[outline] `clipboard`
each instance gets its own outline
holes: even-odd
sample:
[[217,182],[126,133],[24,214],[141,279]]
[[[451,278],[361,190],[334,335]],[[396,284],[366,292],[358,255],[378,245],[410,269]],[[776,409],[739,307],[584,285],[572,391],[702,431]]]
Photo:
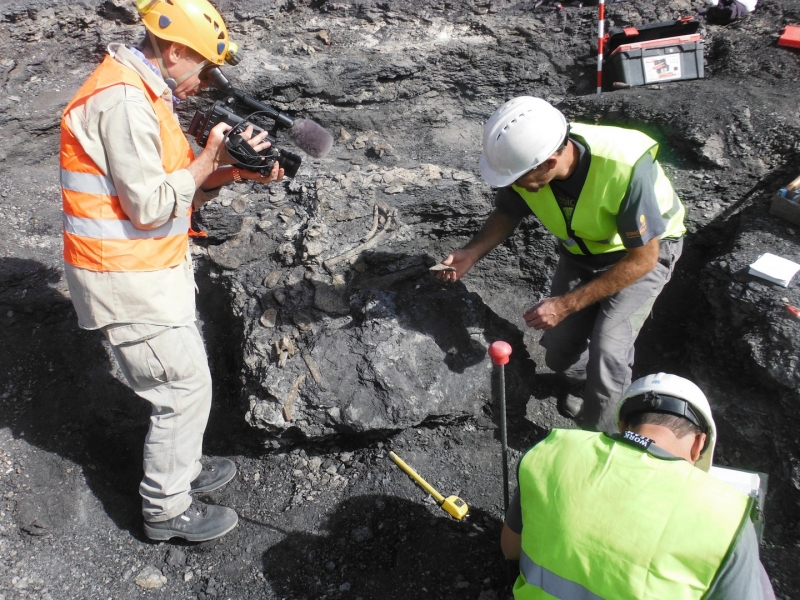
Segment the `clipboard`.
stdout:
[[721,481],[727,483],[742,493],[755,499],[750,516],[759,542],[762,543],[764,524],[764,511],[765,501],[768,485],[768,474],[761,472],[757,472],[725,467],[711,466],[709,474]]

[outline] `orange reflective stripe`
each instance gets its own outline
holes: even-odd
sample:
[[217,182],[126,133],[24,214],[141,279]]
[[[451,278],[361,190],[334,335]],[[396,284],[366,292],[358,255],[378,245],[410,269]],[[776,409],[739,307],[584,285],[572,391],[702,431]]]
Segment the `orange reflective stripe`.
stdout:
[[128,219],[115,197],[77,192],[68,190],[62,190],[63,212],[70,215],[85,218],[107,219],[114,218],[124,220]]
[[[71,110],[102,90],[114,85],[125,84],[142,89],[159,121],[162,150],[161,156],[164,173],[171,173],[186,167],[194,159],[194,155],[168,103],[150,89],[134,70],[119,63],[109,55],[86,81],[65,109],[62,117],[60,155],[63,211],[65,215],[85,219],[130,221],[119,203],[114,184],[86,153],[67,125],[65,117]],[[179,234],[158,238],[136,239],[95,239],[64,231],[64,261],[77,267],[95,271],[142,271],[159,270],[180,264],[185,258],[188,248],[188,227],[182,224],[187,230]],[[185,216],[192,215],[190,207]]]
[[60,163],[63,168],[70,171],[81,172],[86,172],[99,174],[101,170],[91,161],[87,162],[85,153],[81,145],[79,144],[66,125],[62,123],[62,127],[60,155]]
[[133,69],[126,67],[115,60],[112,56],[108,55],[97,69],[87,79],[70,102],[66,106],[62,115],[66,115],[76,106],[86,101],[91,95],[108,87],[122,83],[130,85],[144,90],[151,99],[151,101],[160,98],[152,89],[150,89]]
[[71,265],[89,270],[97,271],[96,264],[101,263],[105,266],[104,271],[126,272],[131,271],[153,271],[176,266],[182,263],[186,257],[188,236],[183,235],[152,239],[122,240],[90,239],[64,232],[64,259]]

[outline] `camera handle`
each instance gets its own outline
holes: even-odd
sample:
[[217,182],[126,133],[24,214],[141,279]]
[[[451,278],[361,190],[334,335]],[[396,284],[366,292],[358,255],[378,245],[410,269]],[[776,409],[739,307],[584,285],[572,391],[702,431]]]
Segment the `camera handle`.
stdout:
[[208,78],[214,86],[255,111],[260,111],[264,113],[270,118],[274,120],[277,127],[291,128],[294,122],[293,118],[287,114],[279,111],[275,108],[260,102],[254,98],[235,89],[219,68],[214,67],[208,70],[207,74]]

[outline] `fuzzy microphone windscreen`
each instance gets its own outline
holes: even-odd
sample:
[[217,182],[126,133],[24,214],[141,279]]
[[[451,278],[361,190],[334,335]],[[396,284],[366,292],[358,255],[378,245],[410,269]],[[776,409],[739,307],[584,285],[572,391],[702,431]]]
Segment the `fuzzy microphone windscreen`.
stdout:
[[290,137],[298,147],[311,156],[315,158],[320,158],[327,154],[333,144],[333,138],[331,134],[321,126],[312,120],[299,118],[294,120],[292,125],[288,132]]

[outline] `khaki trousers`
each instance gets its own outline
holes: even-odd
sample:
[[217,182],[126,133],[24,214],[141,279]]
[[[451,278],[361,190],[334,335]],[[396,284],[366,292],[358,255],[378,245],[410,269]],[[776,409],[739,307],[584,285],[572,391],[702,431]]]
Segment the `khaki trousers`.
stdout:
[[200,474],[203,436],[208,420],[211,403],[211,378],[204,346],[196,324],[178,327],[138,326],[148,332],[144,338],[121,342],[111,326],[103,329],[111,344],[120,367],[133,391],[152,404],[152,412],[144,449],[144,475],[139,488],[143,501],[144,520],[156,522],[170,519],[184,512],[191,504],[190,483]]

